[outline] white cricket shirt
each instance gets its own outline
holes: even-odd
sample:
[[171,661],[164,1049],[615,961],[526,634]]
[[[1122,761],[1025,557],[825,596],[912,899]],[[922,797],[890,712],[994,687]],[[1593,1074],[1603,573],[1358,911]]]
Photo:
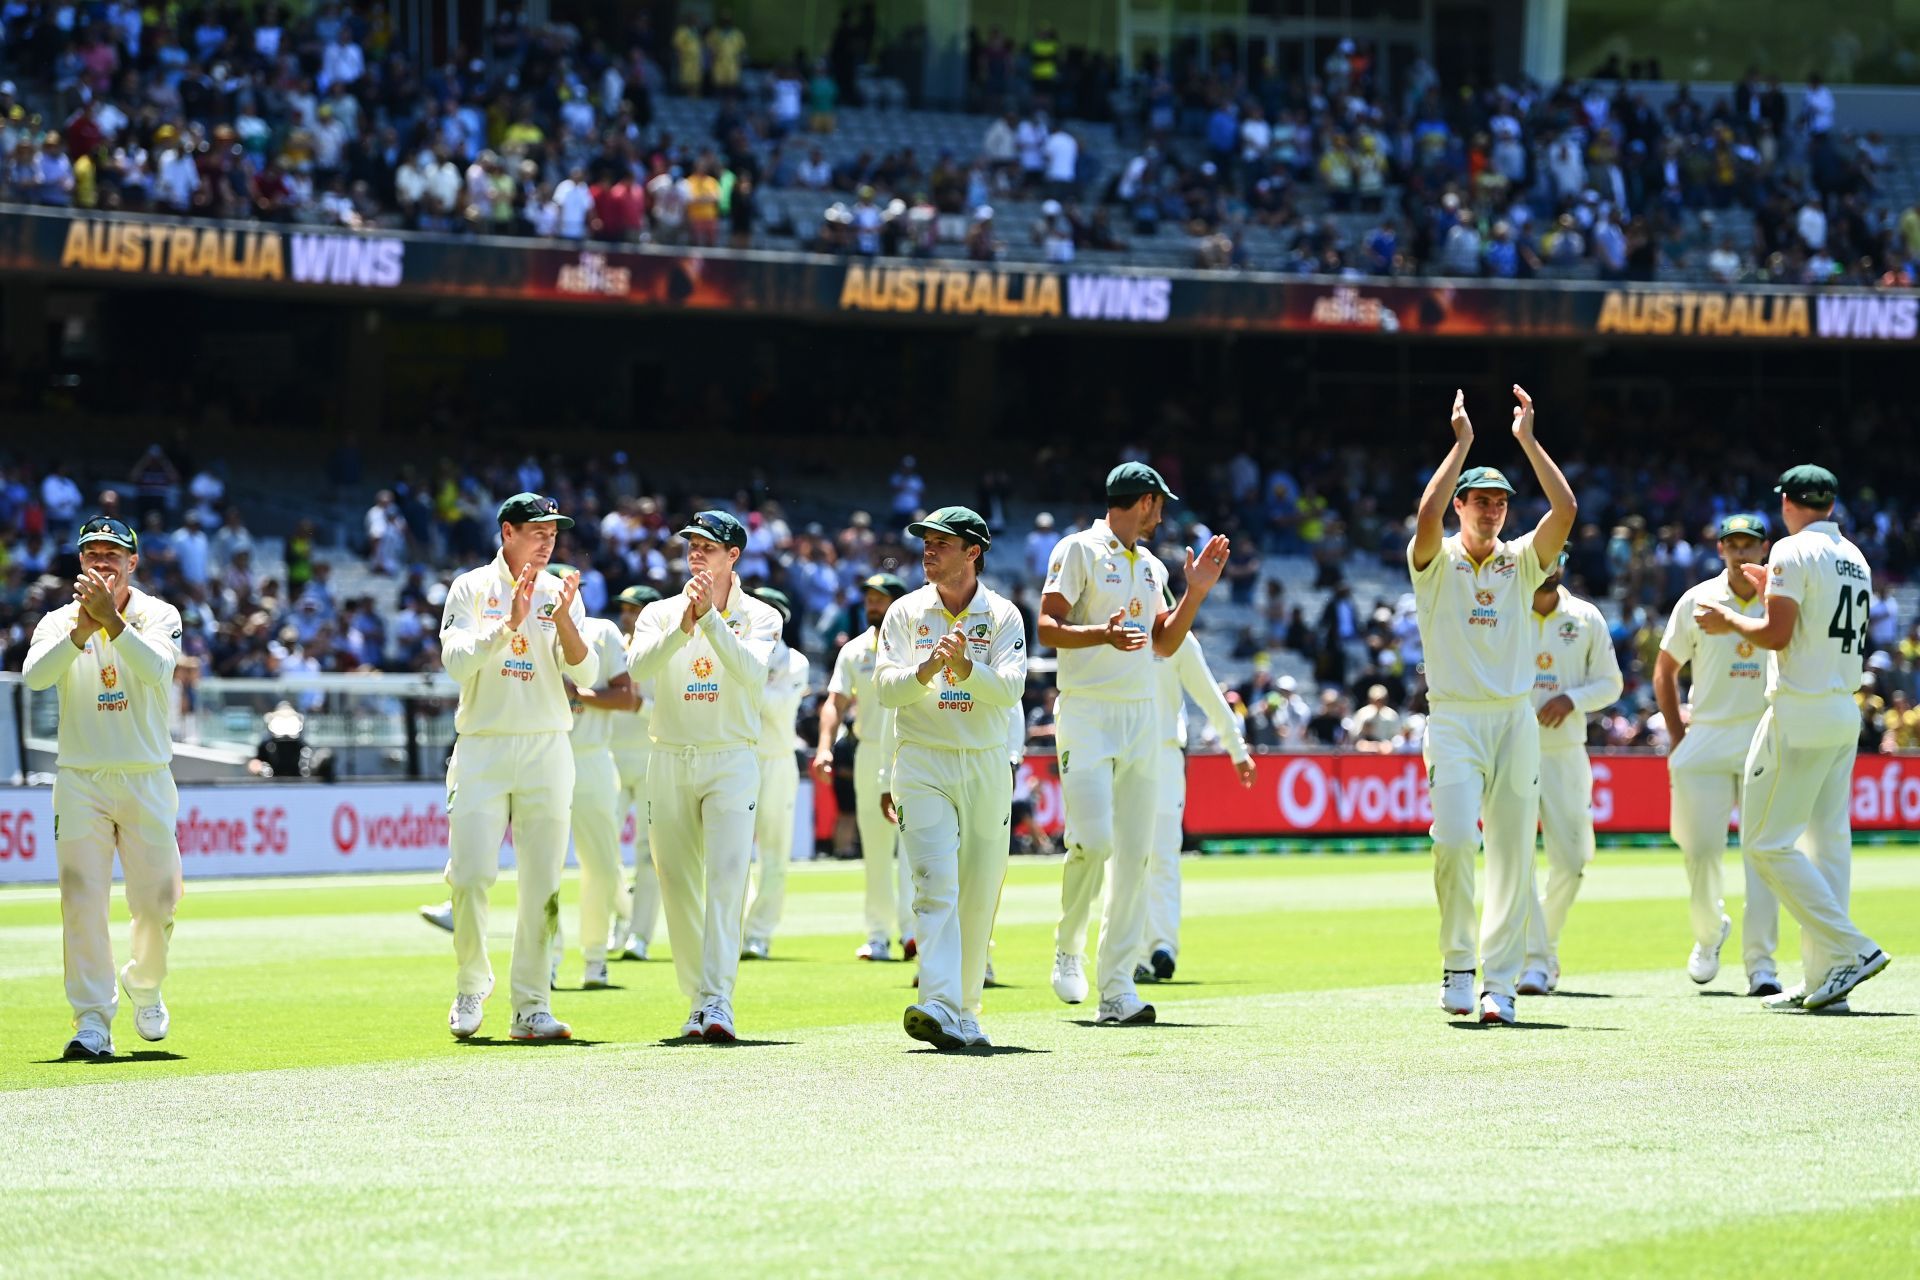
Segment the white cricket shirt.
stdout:
[[1477,563],[1466,553],[1460,533],[1446,537],[1432,561],[1421,571],[1413,568],[1413,543],[1408,542],[1407,561],[1415,592],[1417,621],[1422,640],[1430,701],[1435,705],[1505,701],[1528,695],[1534,668],[1531,629],[1527,622],[1532,595],[1547,574],[1533,550],[1533,532],[1511,541],[1496,541],[1486,560]]
[[[516,582],[500,554],[489,564],[456,577],[447,594],[440,635],[443,667],[461,688],[455,724],[458,736],[483,736],[572,731],[572,716],[562,675],[579,685],[592,685],[598,671],[592,643],[579,666],[566,665],[552,617],[563,585],[557,577],[542,572],[535,580],[530,611],[517,631],[507,626]],[[585,624],[585,607],[576,597],[569,611],[578,628]]]
[[1543,617],[1529,606],[1528,613],[1533,623],[1535,654],[1531,703],[1535,710],[1564,693],[1574,702],[1575,711],[1553,727],[1541,726],[1541,746],[1546,750],[1585,746],[1587,717],[1615,702],[1621,696],[1623,680],[1604,615],[1591,602],[1575,597],[1561,586],[1554,611]]
[[828,686],[829,693],[849,698],[855,703],[855,713],[850,729],[857,741],[876,745],[883,741],[891,713],[880,702],[874,690],[874,676],[878,659],[881,628],[875,625],[849,641],[837,653]]
[[[875,683],[880,703],[894,709],[894,740],[932,748],[1007,751],[1010,743],[1009,710],[1019,703],[1026,683],[1025,624],[1012,604],[980,583],[963,614],[948,614],[935,587],[930,583],[892,603],[884,619]],[[943,668],[924,686],[917,678],[918,668],[941,638],[957,626],[963,630],[972,670],[964,681],[955,679],[950,668]]]
[[[598,683],[592,687],[604,689],[611,680],[625,671],[625,646],[617,624],[605,619],[588,617],[582,625],[582,635],[588,642],[596,664]],[[571,740],[572,749],[576,752],[608,750],[613,746],[616,721],[630,718],[626,713],[583,708],[575,712]]]
[[81,607],[76,601],[45,615],[35,629],[22,671],[28,688],[38,691],[58,686],[57,765],[64,768],[146,771],[168,767],[173,753],[169,730],[172,678],[178,661],[182,622],[175,607],[137,589],[130,589],[121,636],[110,640],[104,630],[95,630],[80,649],[70,639]]
[[1772,701],[1781,694],[1850,700],[1859,687],[1868,644],[1868,625],[1872,599],[1871,571],[1857,547],[1842,535],[1834,521],[1818,521],[1773,545],[1769,562],[1768,596],[1796,601],[1799,610],[1788,645],[1772,654],[1768,669],[1767,694]]
[[763,758],[776,760],[784,758],[791,768],[796,747],[796,720],[800,705],[807,691],[810,664],[806,656],[781,642],[774,651],[762,704],[762,727],[756,750]]
[[1249,757],[1239,722],[1220,691],[1196,637],[1190,633],[1171,657],[1155,660],[1156,693],[1159,715],[1159,732],[1162,743],[1184,750],[1187,744],[1186,698],[1191,697],[1206,716],[1229,755],[1237,762]]
[[1744,602],[1732,590],[1725,572],[1688,590],[1675,605],[1662,638],[1661,649],[1683,666],[1691,665],[1688,724],[1697,725],[1724,723],[1756,723],[1766,707],[1766,653],[1740,634],[1707,635],[1694,620],[1695,609],[1702,603],[1718,603],[1745,616],[1760,616],[1765,602],[1759,594]]
[[1150,643],[1141,650],[1126,653],[1107,644],[1058,650],[1057,684],[1062,692],[1098,699],[1131,701],[1154,699],[1156,686],[1151,639],[1153,624],[1165,605],[1166,569],[1149,550],[1125,547],[1102,517],[1086,530],[1062,538],[1053,551],[1042,593],[1059,593],[1070,605],[1065,623],[1104,626],[1116,611],[1122,614],[1125,627],[1147,633]]
[[760,738],[762,701],[773,654],[783,629],[779,613],[742,590],[736,575],[724,605],[708,609],[695,624],[691,636],[680,629],[689,604],[684,593],[645,606],[636,622],[634,639],[628,650],[629,670],[636,680],[652,682],[653,695],[648,734],[656,748],[713,751],[754,746]]

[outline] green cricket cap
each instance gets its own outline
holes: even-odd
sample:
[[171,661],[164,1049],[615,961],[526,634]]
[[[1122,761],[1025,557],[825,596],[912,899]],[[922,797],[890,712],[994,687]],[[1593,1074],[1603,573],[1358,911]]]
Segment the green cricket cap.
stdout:
[[931,513],[922,520],[909,524],[906,531],[909,535],[923,538],[929,533],[942,533],[954,536],[984,549],[991,545],[992,535],[987,523],[978,513],[964,506],[955,505],[941,508]]
[[1154,467],[1138,462],[1125,462],[1111,469],[1106,481],[1106,494],[1109,499],[1129,499],[1152,493],[1162,494],[1169,500],[1177,500],[1177,496],[1171,491],[1162,475]]
[[497,512],[497,522],[518,524],[535,523],[553,523],[561,530],[573,528],[573,519],[560,514],[557,500],[532,492],[521,492],[507,498],[500,505]]
[[76,538],[76,547],[83,547],[92,542],[108,542],[137,553],[138,537],[125,521],[107,515],[96,515],[82,524]]
[[763,586],[753,590],[751,594],[757,599],[773,608],[781,614],[783,621],[790,621],[792,616],[792,603],[785,593],[777,589]]
[[577,571],[574,567],[570,565],[555,563],[550,563],[545,567],[545,572],[557,577],[564,578]]
[[1838,483],[1836,476],[1830,470],[1815,464],[1801,464],[1788,469],[1780,477],[1774,491],[1804,505],[1819,507],[1831,504],[1837,495]]
[[680,537],[699,537],[723,546],[744,550],[747,544],[747,530],[740,520],[731,513],[720,510],[707,510],[695,514],[688,523],[677,532]]
[[657,602],[662,599],[661,593],[653,587],[642,585],[635,585],[624,588],[616,597],[616,602],[621,605],[642,608],[651,603]]
[[1466,470],[1460,476],[1454,488],[1455,498],[1472,489],[1493,489],[1512,494],[1516,492],[1513,485],[1498,468],[1481,466]]
[[894,574],[883,572],[872,574],[861,583],[864,590],[881,592],[893,600],[898,600],[908,592],[908,588],[904,581]]
[[1724,539],[1734,536],[1748,536],[1764,542],[1769,536],[1767,522],[1756,514],[1738,513],[1727,516],[1720,521],[1717,530],[1716,539]]

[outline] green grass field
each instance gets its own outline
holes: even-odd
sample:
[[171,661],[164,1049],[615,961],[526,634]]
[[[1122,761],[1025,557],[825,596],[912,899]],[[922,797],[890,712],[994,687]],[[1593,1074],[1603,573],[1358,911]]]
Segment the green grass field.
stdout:
[[[456,1044],[443,1026],[454,979],[449,940],[412,914],[442,892],[433,877],[191,883],[174,939],[170,1039],[147,1046],[121,1010],[117,1064],[66,1064],[57,897],[51,887],[0,891],[0,1133],[6,1134],[0,1275],[583,1274],[1186,1276],[1912,1276],[1920,1249],[1920,849],[1861,850],[1854,871],[1855,916],[1897,959],[1841,1016],[1771,1015],[1744,997],[1737,954],[1710,989],[1687,982],[1684,885],[1676,854],[1602,853],[1567,929],[1562,996],[1520,1001],[1520,1027],[1483,1029],[1440,1014],[1429,865],[1424,857],[1190,859],[1180,975],[1155,990],[1160,1026],[1099,1030],[1047,986],[1058,865],[1016,865],[1002,905],[987,1012],[993,1053],[935,1055],[900,1032],[911,967],[855,963],[858,869],[797,867],[774,960],[742,966],[737,1047],[667,1044],[685,1013],[667,962],[615,965],[616,990],[555,994],[578,1039],[563,1045],[512,1044],[503,990],[478,1041]],[[495,965],[504,988],[511,881],[495,893]],[[561,984],[578,987],[579,958],[570,953]]]

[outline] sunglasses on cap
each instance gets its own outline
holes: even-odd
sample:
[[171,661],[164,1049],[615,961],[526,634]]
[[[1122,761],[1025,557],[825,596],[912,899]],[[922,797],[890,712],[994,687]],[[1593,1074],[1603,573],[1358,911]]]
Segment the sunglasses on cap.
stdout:
[[129,550],[137,550],[137,536],[128,524],[117,518],[98,515],[81,525],[76,541],[76,546],[84,548],[89,542],[109,542]]

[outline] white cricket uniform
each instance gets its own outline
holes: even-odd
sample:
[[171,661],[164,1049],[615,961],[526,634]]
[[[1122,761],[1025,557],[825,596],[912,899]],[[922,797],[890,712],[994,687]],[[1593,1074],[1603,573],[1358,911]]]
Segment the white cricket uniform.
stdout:
[[176,830],[178,798],[170,767],[169,709],[182,625],[174,606],[131,587],[118,638],[96,629],[81,648],[70,639],[81,607],[75,602],[45,615],[33,632],[22,673],[30,690],[58,687],[57,775],[53,793],[54,837],[59,874],[66,990],[76,1030],[87,1020],[109,1032],[118,1004],[109,919],[114,857],[118,851],[131,921],[131,959],[123,975],[129,995],[142,1007],[160,998],[175,910],[184,888]]
[[1868,643],[1867,628],[1872,596],[1871,571],[1857,548],[1829,520],[1816,522],[1773,545],[1769,565],[1768,598],[1796,601],[1799,610],[1788,644],[1769,657],[1767,685],[1768,710],[1763,714],[1745,763],[1741,800],[1742,841],[1763,878],[1802,927],[1802,959],[1809,990],[1833,967],[1873,953],[1878,947],[1854,925],[1849,915],[1851,840],[1849,801],[1860,721],[1854,695],[1859,686]]
[[746,917],[745,936],[749,941],[770,942],[784,906],[786,876],[792,853],[799,778],[795,726],[800,704],[806,694],[810,669],[807,657],[782,642],[774,649],[762,709],[762,732],[756,744],[760,777],[755,829],[758,875]]
[[1571,698],[1575,709],[1554,728],[1541,727],[1539,815],[1548,868],[1543,892],[1529,904],[1526,968],[1546,970],[1557,957],[1559,938],[1596,845],[1592,809],[1593,778],[1586,746],[1587,718],[1620,698],[1624,683],[1606,620],[1596,606],[1571,594],[1562,586],[1553,613],[1543,616],[1529,606],[1535,654],[1531,706],[1534,711],[1562,693]]
[[629,652],[630,673],[653,684],[655,696],[648,728],[654,745],[649,775],[649,843],[658,877],[676,975],[684,995],[698,1008],[711,999],[731,1000],[738,967],[760,778],[755,748],[761,733],[761,708],[771,660],[783,626],[778,612],[747,594],[734,576],[727,601],[703,614],[690,635],[680,629],[689,604],[683,593],[649,605],[641,612]]
[[[575,855],[581,871],[580,931],[583,956],[590,963],[606,961],[612,920],[619,911],[622,871],[620,848],[621,781],[612,746],[616,720],[627,719],[626,713],[582,709],[577,710],[570,740],[576,769],[572,803],[572,832]],[[600,688],[625,671],[625,644],[617,624],[604,619],[587,617],[581,631],[593,650]]]
[[[912,870],[921,1003],[940,1005],[951,1017],[979,1013],[995,916],[1009,860],[1012,778],[1007,763],[1010,712],[1024,693],[1027,655],[1023,619],[1009,602],[979,583],[963,615],[950,615],[931,583],[892,603],[884,620],[874,686],[881,702],[893,710],[896,747],[891,779],[900,832],[900,847]],[[961,681],[946,667],[923,685],[916,671],[941,638],[957,626],[964,631],[971,673]]]
[[[1691,668],[1686,736],[1669,757],[1671,836],[1682,851],[1690,888],[1690,917],[1696,943],[1710,949],[1720,944],[1723,913],[1722,864],[1746,758],[1765,707],[1765,653],[1741,634],[1707,635],[1693,619],[1700,603],[1718,603],[1749,617],[1765,612],[1760,594],[1745,602],[1734,594],[1724,573],[1687,591],[1675,605],[1660,646],[1679,666]],[[1745,889],[1742,924],[1743,961],[1749,978],[1758,970],[1775,971],[1779,919],[1778,902],[1743,849]]]
[[1089,918],[1111,861],[1112,881],[1105,898],[1095,979],[1101,1000],[1137,997],[1132,970],[1146,938],[1146,885],[1160,790],[1159,718],[1150,634],[1166,594],[1166,570],[1149,550],[1124,547],[1103,518],[1056,544],[1043,590],[1068,600],[1068,624],[1102,626],[1118,610],[1127,627],[1148,634],[1149,645],[1128,653],[1106,645],[1058,651],[1056,734],[1068,852],[1063,871],[1062,916],[1056,932],[1057,951],[1083,955]]
[[876,625],[845,643],[837,654],[828,686],[829,693],[852,699],[856,711],[850,729],[856,740],[854,757],[856,821],[864,873],[866,936],[870,942],[888,940],[896,927],[901,940],[913,937],[912,895],[909,870],[903,858],[896,863],[896,830],[882,811],[881,797],[888,792],[892,752],[890,744],[892,712],[881,704],[872,687],[882,629]]
[[1201,709],[1235,764],[1250,757],[1240,726],[1220,691],[1197,639],[1190,633],[1171,657],[1154,661],[1159,720],[1160,786],[1148,883],[1147,940],[1138,964],[1160,949],[1177,956],[1181,905],[1180,862],[1187,783],[1185,750],[1188,737],[1186,706],[1188,696]]
[[1484,824],[1488,882],[1477,943],[1484,991],[1511,996],[1525,958],[1527,917],[1534,894],[1534,848],[1539,806],[1540,731],[1528,698],[1534,667],[1529,621],[1532,594],[1547,575],[1534,550],[1532,531],[1515,540],[1497,541],[1485,561],[1475,563],[1458,534],[1450,535],[1425,569],[1414,569],[1412,542],[1407,553],[1424,653],[1431,708],[1423,747],[1434,819],[1432,826],[1443,966],[1451,972],[1476,968],[1474,913],[1475,858]]
[[[634,680],[638,706],[631,712],[613,714],[612,750],[621,787],[616,821],[624,834],[627,822],[633,822],[635,858],[631,891],[627,912],[627,932],[644,946],[650,946],[659,917],[659,891],[646,833],[648,807],[646,781],[653,746],[647,730],[653,699],[651,685]],[[631,636],[623,642],[622,670],[631,650]]]
[[[590,687],[598,672],[593,644],[578,665],[566,664],[552,617],[563,583],[550,574],[537,576],[530,611],[518,630],[507,626],[516,582],[500,554],[490,563],[457,577],[447,592],[440,635],[443,666],[460,687],[454,752],[448,768],[449,863],[459,993],[484,995],[493,989],[493,973],[487,954],[488,892],[497,879],[502,838],[511,827],[517,871],[517,914],[510,973],[512,1007],[517,1016],[549,1007],[550,955],[559,920],[559,889],[567,850],[575,775],[571,713],[563,676]],[[584,607],[576,597],[569,611],[578,627],[585,623]]]

